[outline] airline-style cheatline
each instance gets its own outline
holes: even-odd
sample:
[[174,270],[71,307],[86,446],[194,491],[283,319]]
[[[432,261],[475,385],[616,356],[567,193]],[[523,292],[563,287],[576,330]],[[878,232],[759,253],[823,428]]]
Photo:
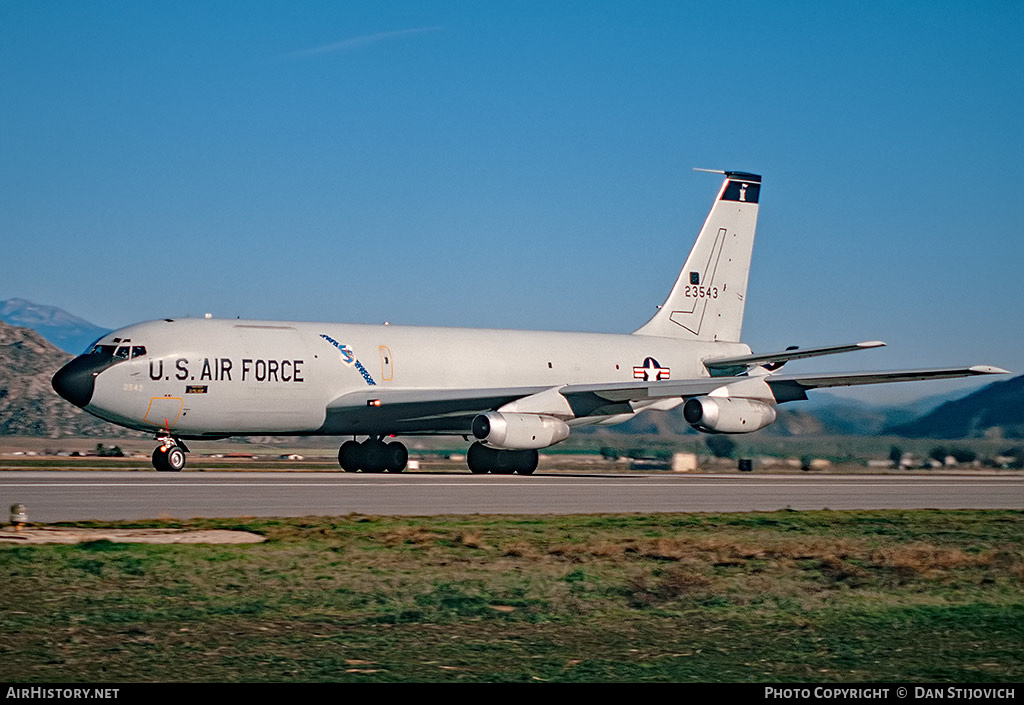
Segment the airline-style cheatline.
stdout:
[[881,346],[876,342],[755,354],[740,339],[761,182],[757,174],[718,171],[726,178],[669,296],[650,321],[630,335],[220,319],[166,319],[135,324],[105,335],[54,375],[53,386],[62,397],[98,417],[122,426],[154,433],[160,444],[152,456],[156,470],[179,471],[185,466],[186,440],[216,439],[237,435],[352,435],[338,450],[343,471],[402,472],[409,454],[402,442],[384,440],[396,436],[439,434],[475,437],[467,455],[470,471],[530,474],[537,468],[538,450],[565,440],[574,426],[619,423],[642,411],[683,407],[683,416],[695,429],[710,433],[748,433],[773,423],[778,403],[806,399],[806,389],[1004,373],[991,366],[842,374],[779,374],[787,361]]

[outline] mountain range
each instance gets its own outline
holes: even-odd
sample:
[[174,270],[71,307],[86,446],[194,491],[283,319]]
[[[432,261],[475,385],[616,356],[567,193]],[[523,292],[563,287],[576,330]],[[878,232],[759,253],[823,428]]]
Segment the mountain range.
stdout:
[[[904,407],[875,406],[834,396],[811,406],[808,402],[787,403],[777,407],[777,421],[756,433],[762,436],[775,437],[824,436],[896,436],[947,439],[993,437],[1012,439],[1024,439],[1024,375],[1004,382],[989,385],[967,396],[938,403],[938,408],[926,407],[915,412],[915,405]],[[589,433],[612,436],[618,434],[670,437],[697,434],[683,419],[680,407],[666,412],[644,412],[621,424],[609,427],[579,427],[574,429],[573,434]]]
[[61,349],[70,353],[79,354],[92,342],[109,331],[73,315],[57,307],[38,304],[19,298],[13,298],[0,302],[0,321],[10,325],[30,328]]
[[[49,435],[124,435],[133,433],[96,419],[60,399],[50,387],[50,378],[71,356],[68,352],[78,353],[107,331],[61,309],[16,298],[0,302],[0,434]],[[882,407],[817,392],[808,401],[779,405],[777,422],[758,433],[770,436],[835,435],[893,435],[913,437],[958,438],[991,436],[1024,439],[1024,375],[991,384],[963,397],[956,392],[897,407]],[[697,433],[682,419],[681,407],[671,411],[641,413],[629,421],[612,427],[581,427],[576,433],[610,435],[655,434],[668,437]]]
[[933,410],[911,421],[891,426],[885,430],[890,434],[912,437],[933,437],[954,438],[996,435],[1006,438],[1024,438],[1024,375],[1004,381],[992,383],[960,399],[942,404]]

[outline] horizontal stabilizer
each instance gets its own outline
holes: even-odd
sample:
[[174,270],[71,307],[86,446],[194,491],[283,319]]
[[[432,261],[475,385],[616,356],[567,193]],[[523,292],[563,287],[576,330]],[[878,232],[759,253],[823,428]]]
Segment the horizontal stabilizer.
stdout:
[[714,376],[735,375],[752,366],[769,364],[779,366],[787,361],[881,347],[886,343],[879,341],[868,341],[854,344],[808,348],[794,348],[779,352],[754,354],[724,358],[712,358],[703,361],[705,366]]

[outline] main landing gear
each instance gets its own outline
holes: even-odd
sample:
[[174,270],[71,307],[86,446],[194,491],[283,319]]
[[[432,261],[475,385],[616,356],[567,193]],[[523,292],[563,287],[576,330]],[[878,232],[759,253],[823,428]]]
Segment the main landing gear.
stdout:
[[489,448],[476,441],[471,445],[467,454],[467,463],[472,473],[477,474],[489,473],[496,474],[511,474],[528,475],[532,474],[538,466],[539,456],[537,450],[508,450]]
[[157,440],[162,443],[154,451],[152,457],[152,464],[157,471],[164,472],[179,472],[184,468],[186,461],[185,453],[189,451],[184,443],[179,439],[168,436],[158,436]]
[[385,443],[381,437],[372,437],[361,443],[351,440],[344,443],[340,448],[338,456],[339,464],[344,472],[355,472],[359,471],[377,473],[386,471],[391,472],[402,472],[406,467],[408,459],[408,451],[405,445],[399,442]]

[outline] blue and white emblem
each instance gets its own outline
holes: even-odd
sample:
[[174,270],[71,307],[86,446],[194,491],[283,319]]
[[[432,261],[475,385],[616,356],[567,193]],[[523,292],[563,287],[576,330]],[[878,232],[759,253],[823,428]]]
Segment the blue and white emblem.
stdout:
[[368,371],[355,356],[353,349],[349,346],[339,342],[327,335],[323,334],[319,336],[339,350],[339,358],[346,366],[354,366],[367,383],[368,385],[375,386],[377,385]]

